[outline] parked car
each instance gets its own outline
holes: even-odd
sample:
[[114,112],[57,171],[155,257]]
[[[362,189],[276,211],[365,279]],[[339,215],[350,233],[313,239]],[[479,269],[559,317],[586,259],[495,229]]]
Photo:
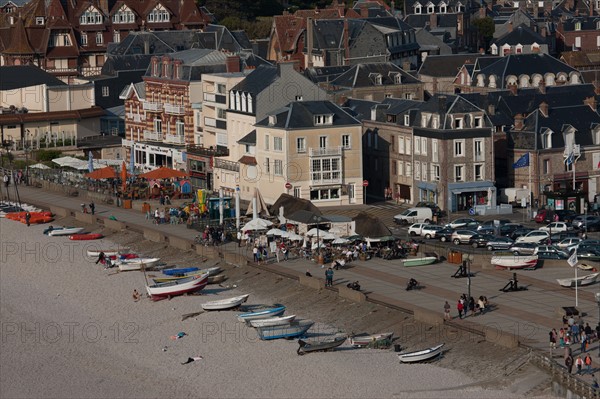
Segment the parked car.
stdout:
[[581,250],[587,249],[598,250],[600,247],[600,240],[599,240],[588,239],[584,240],[578,244],[578,252],[581,248]]
[[514,254],[515,255],[533,255],[537,254],[538,248],[538,246],[534,243],[514,243],[508,250]]
[[433,225],[429,224],[422,227],[420,235],[425,238],[428,239],[437,237],[437,232],[438,232],[444,229],[444,227],[437,225]]
[[569,255],[564,252],[556,252],[539,250],[538,251],[537,253],[538,259],[568,259]]
[[572,230],[572,227],[571,227],[564,222],[553,222],[543,227],[541,227],[537,230],[551,232],[553,233],[560,232],[567,232],[568,230]]
[[453,221],[447,224],[446,226],[456,229],[457,228],[465,227],[467,224],[480,223],[475,220],[476,219],[468,218],[461,218]]
[[433,217],[433,213],[431,209],[426,207],[412,207],[397,215],[393,217],[395,222],[396,223],[405,225],[411,223],[430,223]]
[[478,233],[472,236],[471,236],[469,240],[469,244],[475,248],[482,247],[486,247],[489,241],[494,239],[495,238],[493,235],[487,234],[482,234]]
[[572,210],[557,210],[556,209],[555,214],[559,216],[559,221],[565,222],[567,223],[571,223],[576,216],[578,216],[577,212],[576,212]]
[[590,248],[592,247],[587,247],[583,249],[578,249],[577,254],[578,260],[600,261],[600,249]]
[[412,236],[422,235],[421,234],[422,228],[428,224],[422,223],[413,223],[408,229],[408,233]]
[[[485,227],[479,226],[477,230],[476,230],[478,234],[489,235],[495,235],[496,233],[496,228],[492,226],[487,226]],[[469,229],[472,229],[468,227],[466,227]]]
[[572,222],[573,227],[576,228],[580,229],[583,227],[587,225],[589,231],[589,226],[590,224],[594,224],[600,222],[600,218],[599,216],[591,215],[579,215],[574,218]]
[[596,221],[591,221],[579,228],[582,230],[589,232],[595,232],[600,231],[600,220]]
[[495,237],[487,242],[486,248],[490,251],[499,250],[504,250],[510,248],[514,243],[514,241],[508,237],[504,237],[503,236],[499,237]]
[[453,229],[449,227],[445,227],[441,230],[436,232],[436,238],[439,238],[441,242],[446,242],[451,241],[452,234],[454,233],[454,229]]
[[511,237],[514,232],[519,229],[524,227],[520,224],[516,223],[508,223],[501,226],[500,226],[499,230],[499,234],[502,236]]
[[537,230],[533,230],[525,235],[516,239],[516,242],[519,243],[523,242],[538,243],[548,240],[550,234],[546,231]]
[[456,245],[458,245],[462,243],[466,244],[469,243],[470,238],[478,233],[474,232],[476,231],[466,230],[457,230],[452,234],[451,239],[451,241]]
[[[495,228],[496,226],[495,221],[496,223],[496,220],[489,220],[481,223],[480,224],[481,228],[490,227]],[[499,221],[498,227],[511,223],[511,221],[507,219],[502,219],[498,220],[498,223]]]
[[565,250],[569,252],[572,248],[576,247],[582,240],[581,238],[573,237],[568,237],[570,238],[565,238],[556,244],[556,247]]
[[549,217],[550,212],[546,209],[538,209],[538,210],[535,217],[534,216],[534,221],[537,223],[542,223],[546,222],[547,219],[545,218]]
[[516,230],[511,234],[510,238],[511,238],[516,241],[518,238],[524,236],[530,232],[534,230],[535,229],[524,227],[521,228]]
[[565,256],[568,257],[568,253],[565,251],[555,246],[551,245],[539,245],[538,248],[538,252],[557,253],[561,255],[561,256]]

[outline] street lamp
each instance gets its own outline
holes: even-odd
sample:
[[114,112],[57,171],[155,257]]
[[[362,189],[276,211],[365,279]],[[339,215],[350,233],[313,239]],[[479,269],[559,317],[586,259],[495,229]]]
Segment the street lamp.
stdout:
[[[595,298],[598,305],[598,310],[599,322],[598,322],[600,325],[600,292],[598,292],[595,294]],[[599,354],[599,358],[600,356],[600,344],[599,342],[599,348],[598,350]]]

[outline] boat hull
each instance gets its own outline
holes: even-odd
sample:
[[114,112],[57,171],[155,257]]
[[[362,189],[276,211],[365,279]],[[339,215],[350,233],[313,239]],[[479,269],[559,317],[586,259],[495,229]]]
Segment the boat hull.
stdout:
[[148,293],[152,300],[156,301],[176,296],[199,291],[203,289],[207,284],[207,280],[208,276],[206,274],[192,277],[185,281],[176,281],[167,283],[157,284],[153,286],[146,286],[147,293]]
[[83,231],[85,229],[82,227],[79,227],[75,228],[56,228],[50,231],[48,231],[47,235],[50,236],[65,236],[70,235],[77,234]]
[[98,233],[94,233],[96,234],[77,234],[69,235],[69,239],[71,240],[80,241],[95,240],[103,238],[103,235]]
[[288,325],[293,322],[296,316],[294,315],[288,315],[290,316],[276,317],[271,317],[267,318],[250,320],[249,323],[252,327],[257,328],[264,327],[283,326]]
[[355,336],[350,338],[350,342],[352,346],[359,347],[367,347],[365,346],[376,344],[383,341],[391,340],[393,336],[393,332],[387,332],[389,333],[384,333],[365,336]]
[[428,265],[435,263],[438,259],[435,257],[422,257],[424,258],[407,259],[402,261],[404,267],[412,267]]
[[87,250],[87,256],[90,257],[98,257],[102,251],[106,256],[116,256],[120,254],[120,250],[114,250],[110,249],[112,250]]
[[145,268],[150,268],[155,266],[160,260],[160,258],[137,258],[133,259],[128,259],[116,262],[118,267],[120,271],[128,271],[141,270],[143,264]]
[[[261,319],[273,317],[282,315],[285,312],[286,308],[285,306],[275,307],[266,309],[259,311],[244,313],[238,315],[238,320],[244,322]],[[210,276],[209,279],[210,281]]]
[[239,306],[243,303],[247,301],[249,294],[240,296],[226,299],[215,301],[211,301],[201,305],[204,310],[225,310],[232,309]]
[[300,340],[298,341],[299,345],[297,352],[298,355],[303,355],[307,353],[321,351],[326,351],[331,350],[342,345],[346,341],[346,337],[337,337],[331,340],[317,341],[308,341]]
[[208,284],[217,284],[222,282],[226,280],[227,278],[227,276],[223,274],[221,275],[214,275],[216,276],[209,275],[208,282]]
[[539,259],[536,254],[531,256],[495,256],[491,258],[491,264],[494,265],[498,269],[512,269],[535,268]]
[[293,338],[303,336],[311,328],[314,323],[312,320],[305,320],[303,321],[295,321],[289,324],[289,325],[260,327],[256,329],[259,337],[263,340],[270,340],[284,338]]
[[163,274],[170,276],[175,276],[179,277],[184,275],[187,273],[195,272],[199,271],[199,268],[195,267],[190,267],[192,268],[185,268],[171,269],[163,270]]
[[580,287],[589,285],[594,284],[597,280],[600,273],[596,273],[585,276],[576,278],[561,279],[557,279],[557,281],[562,287],[569,288],[575,287],[576,285]]
[[405,363],[415,363],[429,360],[434,358],[440,355],[444,344],[440,344],[440,345],[423,350],[419,351],[398,354],[400,362]]

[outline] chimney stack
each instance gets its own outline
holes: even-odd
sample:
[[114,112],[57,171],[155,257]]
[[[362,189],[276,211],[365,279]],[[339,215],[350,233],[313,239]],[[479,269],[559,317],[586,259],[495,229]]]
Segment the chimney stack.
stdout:
[[368,18],[369,16],[369,11],[366,4],[361,4],[360,7],[360,14],[362,18]]
[[508,22],[508,32],[512,32],[513,28],[513,26],[512,22]]
[[539,109],[542,114],[544,117],[548,117],[548,103],[544,101],[539,104]]
[[240,64],[240,56],[238,55],[231,55],[226,58],[226,71],[229,73],[239,72],[241,71]]
[[440,112],[445,112],[446,108],[446,104],[447,98],[446,96],[439,96],[438,99],[438,107]]
[[593,96],[591,97],[589,97],[584,100],[584,104],[590,106],[590,107],[593,111],[597,111],[597,105],[598,105],[595,97]]
[[519,113],[520,114],[516,114],[514,120],[514,130],[522,130],[524,126],[523,122],[524,118],[523,115]]
[[430,29],[436,29],[437,27],[437,16],[435,13],[431,13],[433,14],[430,14],[430,22],[429,20]]
[[348,18],[344,18],[344,44],[343,42],[345,53],[345,59],[343,63],[343,65],[348,65],[349,63],[350,54],[349,43],[349,25]]
[[306,40],[307,46],[307,60],[306,67],[309,68],[313,67],[313,58],[312,54],[313,48],[313,19],[311,18],[307,18]]
[[510,90],[511,94],[511,95],[516,96],[518,95],[518,89],[517,84],[513,83],[514,84],[510,84],[506,87]]

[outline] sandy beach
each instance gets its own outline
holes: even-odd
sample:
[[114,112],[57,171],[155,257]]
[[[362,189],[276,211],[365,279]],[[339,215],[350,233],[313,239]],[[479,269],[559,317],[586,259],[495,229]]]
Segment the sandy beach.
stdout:
[[[347,343],[334,352],[296,356],[297,341],[259,341],[255,332],[237,321],[235,312],[210,312],[182,321],[182,315],[200,311],[202,302],[250,293],[248,304],[270,304],[282,301],[288,308],[287,313],[318,321],[313,338],[337,331],[379,332],[392,327],[397,329],[412,321],[399,318],[398,314],[372,304],[355,304],[331,298],[327,292],[310,291],[289,280],[245,267],[222,266],[230,278],[222,286],[210,285],[199,296],[185,296],[159,302],[131,300],[133,288],[145,294],[143,273],[106,270],[85,255],[88,248],[128,247],[149,256],[159,256],[170,265],[208,267],[212,262],[200,263],[196,254],[179,252],[160,244],[143,242],[138,234],[132,232],[112,233],[100,230],[88,229],[109,236],[99,242],[71,242],[65,237],[49,237],[41,234],[45,226],[27,226],[0,218],[0,316],[1,322],[0,391],[3,398],[25,398],[78,397],[85,398],[160,397],[252,398],[410,398],[446,397],[451,398],[492,398],[523,397],[544,381],[545,376],[532,367],[513,376],[497,377],[505,364],[524,355],[518,350],[511,351],[464,337],[453,336],[447,344],[449,350],[439,362],[419,365],[402,365],[392,350],[352,349]],[[439,336],[424,332],[417,337],[402,336],[399,343],[410,349],[424,348],[439,342]],[[203,356],[201,360],[182,366],[187,357]],[[187,336],[176,340],[169,338],[183,331]],[[504,354],[501,361],[494,360],[498,353]],[[75,225],[70,220],[58,222]]]

